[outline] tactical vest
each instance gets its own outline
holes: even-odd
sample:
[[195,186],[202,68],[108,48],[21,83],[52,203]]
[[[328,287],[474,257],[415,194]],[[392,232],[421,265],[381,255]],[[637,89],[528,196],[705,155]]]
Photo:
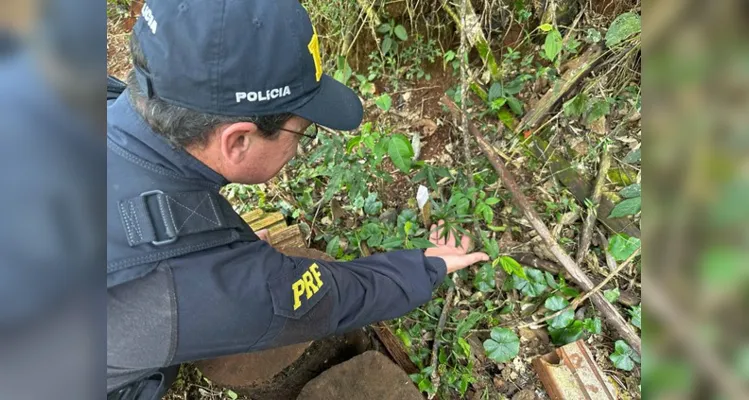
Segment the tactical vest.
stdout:
[[[219,186],[208,181],[187,178],[134,154],[108,137],[107,181],[107,286],[110,288],[140,278],[154,270],[160,261],[241,241],[259,240],[250,228],[232,208],[229,202],[218,193]],[[123,83],[110,78],[108,84],[108,101],[116,98],[125,88]]]

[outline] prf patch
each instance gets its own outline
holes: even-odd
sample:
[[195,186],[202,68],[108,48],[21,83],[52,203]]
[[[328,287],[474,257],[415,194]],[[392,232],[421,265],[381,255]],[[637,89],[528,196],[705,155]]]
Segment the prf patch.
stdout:
[[269,281],[269,287],[271,292],[274,310],[276,314],[289,318],[298,319],[302,317],[324,298],[326,294],[334,285],[331,273],[327,268],[316,263],[312,264],[306,267],[299,266],[290,270],[284,275]]
[[308,270],[303,273],[302,278],[293,283],[291,287],[293,294],[293,310],[295,311],[301,307],[302,303],[302,297],[305,296],[307,300],[311,300],[314,295],[323,287],[324,283],[317,264],[312,264],[308,269]]
[[313,28],[313,34],[311,39],[308,45],[308,49],[313,58],[316,70],[316,81],[319,82],[321,78],[323,73],[322,66],[320,49],[318,36],[314,27]]

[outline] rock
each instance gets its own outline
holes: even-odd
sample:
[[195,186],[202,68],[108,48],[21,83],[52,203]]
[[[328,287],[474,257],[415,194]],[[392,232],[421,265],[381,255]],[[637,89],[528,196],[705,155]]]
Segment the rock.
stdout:
[[535,400],[538,398],[537,397],[534,391],[526,389],[516,393],[512,398],[512,400]]
[[372,400],[379,399],[406,400],[423,400],[422,395],[405,372],[383,354],[375,351],[369,351],[346,362],[331,368],[307,384],[296,399],[305,400],[352,399]]

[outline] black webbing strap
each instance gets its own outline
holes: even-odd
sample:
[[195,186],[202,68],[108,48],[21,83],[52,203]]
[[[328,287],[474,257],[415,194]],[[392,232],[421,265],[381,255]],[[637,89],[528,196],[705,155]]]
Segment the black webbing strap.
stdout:
[[128,243],[132,247],[148,243],[158,246],[174,243],[182,236],[212,231],[229,229],[242,227],[242,222],[227,203],[219,199],[220,194],[208,191],[177,192],[167,193],[157,190],[144,193],[137,197],[119,201],[119,212]]

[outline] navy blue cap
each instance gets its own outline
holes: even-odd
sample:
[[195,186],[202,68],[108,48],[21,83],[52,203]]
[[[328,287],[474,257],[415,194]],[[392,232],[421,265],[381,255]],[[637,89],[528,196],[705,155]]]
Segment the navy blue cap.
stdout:
[[248,117],[288,112],[332,129],[352,130],[358,127],[362,120],[363,108],[358,96],[349,88],[323,73],[318,38],[306,11],[297,0],[154,0],[145,4],[134,31],[148,63],[148,71],[136,69],[139,84],[149,96],[155,95],[167,102],[194,110],[218,115]]

